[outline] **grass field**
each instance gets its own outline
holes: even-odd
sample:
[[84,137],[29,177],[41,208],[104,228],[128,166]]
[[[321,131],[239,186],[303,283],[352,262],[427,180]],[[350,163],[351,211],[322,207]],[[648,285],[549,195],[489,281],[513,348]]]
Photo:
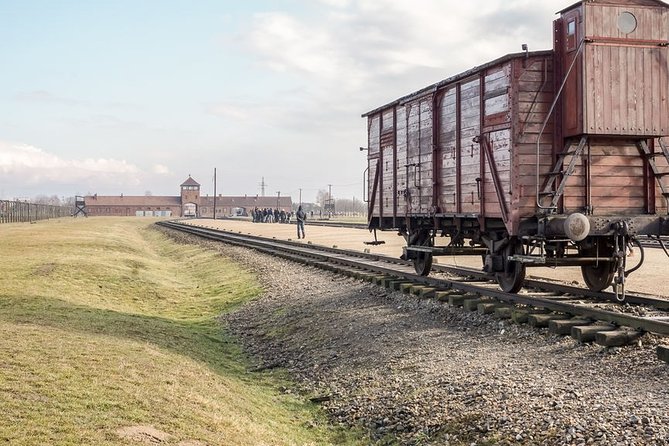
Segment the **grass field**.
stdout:
[[245,360],[236,344],[227,337],[215,317],[258,295],[260,288],[252,276],[221,256],[196,246],[176,244],[151,226],[151,219],[91,218],[0,225],[0,443],[28,445],[95,444],[253,445],[362,444],[351,435],[328,427],[314,405],[306,404],[303,398],[282,394],[278,388],[285,383],[279,372],[248,373]]

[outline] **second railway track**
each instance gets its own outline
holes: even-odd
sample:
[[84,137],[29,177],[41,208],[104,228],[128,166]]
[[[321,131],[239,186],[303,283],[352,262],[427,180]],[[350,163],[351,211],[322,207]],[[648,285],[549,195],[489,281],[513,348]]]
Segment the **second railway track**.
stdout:
[[[411,263],[385,256],[303,243],[248,235],[176,222],[158,222],[162,226],[208,239],[251,248],[270,254],[305,263],[324,269],[361,277],[387,287],[426,297],[431,297],[483,313],[495,313],[496,317],[513,319],[518,322],[527,322],[538,327],[547,326],[555,334],[568,334],[582,342],[595,341],[604,346],[619,346],[635,341],[646,332],[669,337],[669,299],[644,295],[628,294],[626,304],[617,304],[613,293],[593,291],[557,283],[531,280],[525,282],[526,291],[518,294],[506,293],[498,289],[492,277],[478,270],[437,265],[433,268],[437,274],[430,278],[414,274]],[[669,347],[659,346],[657,352],[659,359],[669,362]]]

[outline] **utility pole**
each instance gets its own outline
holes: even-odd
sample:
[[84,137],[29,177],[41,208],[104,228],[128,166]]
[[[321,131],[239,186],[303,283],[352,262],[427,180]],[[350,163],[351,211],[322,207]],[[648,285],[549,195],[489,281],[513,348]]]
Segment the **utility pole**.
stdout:
[[216,177],[216,168],[214,168],[214,188],[213,207],[213,218],[215,221],[216,217],[216,203],[217,193],[216,186],[217,188]]
[[328,199],[328,208],[329,216],[333,215],[332,214],[333,209],[332,196],[331,192],[332,184],[328,184],[329,191],[328,194],[329,198]]
[[280,191],[277,191],[277,207],[275,208],[279,209],[280,205]]
[[299,204],[301,207],[302,203],[302,197],[301,199],[302,192],[302,188],[299,188]]
[[258,184],[261,186],[261,196],[264,197],[265,195],[265,187],[268,186],[265,182],[264,177],[262,177],[262,181]]

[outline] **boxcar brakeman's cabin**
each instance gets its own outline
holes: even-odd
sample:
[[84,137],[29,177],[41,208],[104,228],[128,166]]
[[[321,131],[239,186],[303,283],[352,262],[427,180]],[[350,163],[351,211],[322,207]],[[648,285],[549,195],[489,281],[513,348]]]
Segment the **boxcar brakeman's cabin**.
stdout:
[[[442,81],[364,114],[368,121],[369,229],[399,230],[407,242],[403,257],[413,259],[417,274],[428,274],[434,255],[482,255],[485,271],[494,272],[503,291],[516,292],[522,286],[526,266],[580,266],[587,286],[600,291],[615,281],[617,292],[624,297],[624,278],[639,266],[627,267],[627,252],[640,236],[669,235],[668,203],[669,195],[669,150],[662,137],[669,134],[669,111],[667,101],[669,86],[669,11],[666,3],[652,0],[591,0],[578,2],[562,11],[553,26],[554,50],[511,54]],[[435,246],[437,236],[448,236],[448,243]]]

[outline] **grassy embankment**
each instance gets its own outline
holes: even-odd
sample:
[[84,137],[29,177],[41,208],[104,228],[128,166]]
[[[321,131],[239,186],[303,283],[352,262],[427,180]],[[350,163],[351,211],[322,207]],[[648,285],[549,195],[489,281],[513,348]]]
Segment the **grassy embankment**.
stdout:
[[240,351],[224,333],[215,318],[259,294],[259,287],[252,276],[214,253],[195,246],[178,245],[148,226],[152,221],[138,219],[94,218],[22,224],[0,225],[0,429],[0,444],[127,444],[160,439],[162,444],[203,445],[247,445],[356,443],[348,436],[329,429],[311,405],[277,390],[283,381],[278,373],[248,374]]

